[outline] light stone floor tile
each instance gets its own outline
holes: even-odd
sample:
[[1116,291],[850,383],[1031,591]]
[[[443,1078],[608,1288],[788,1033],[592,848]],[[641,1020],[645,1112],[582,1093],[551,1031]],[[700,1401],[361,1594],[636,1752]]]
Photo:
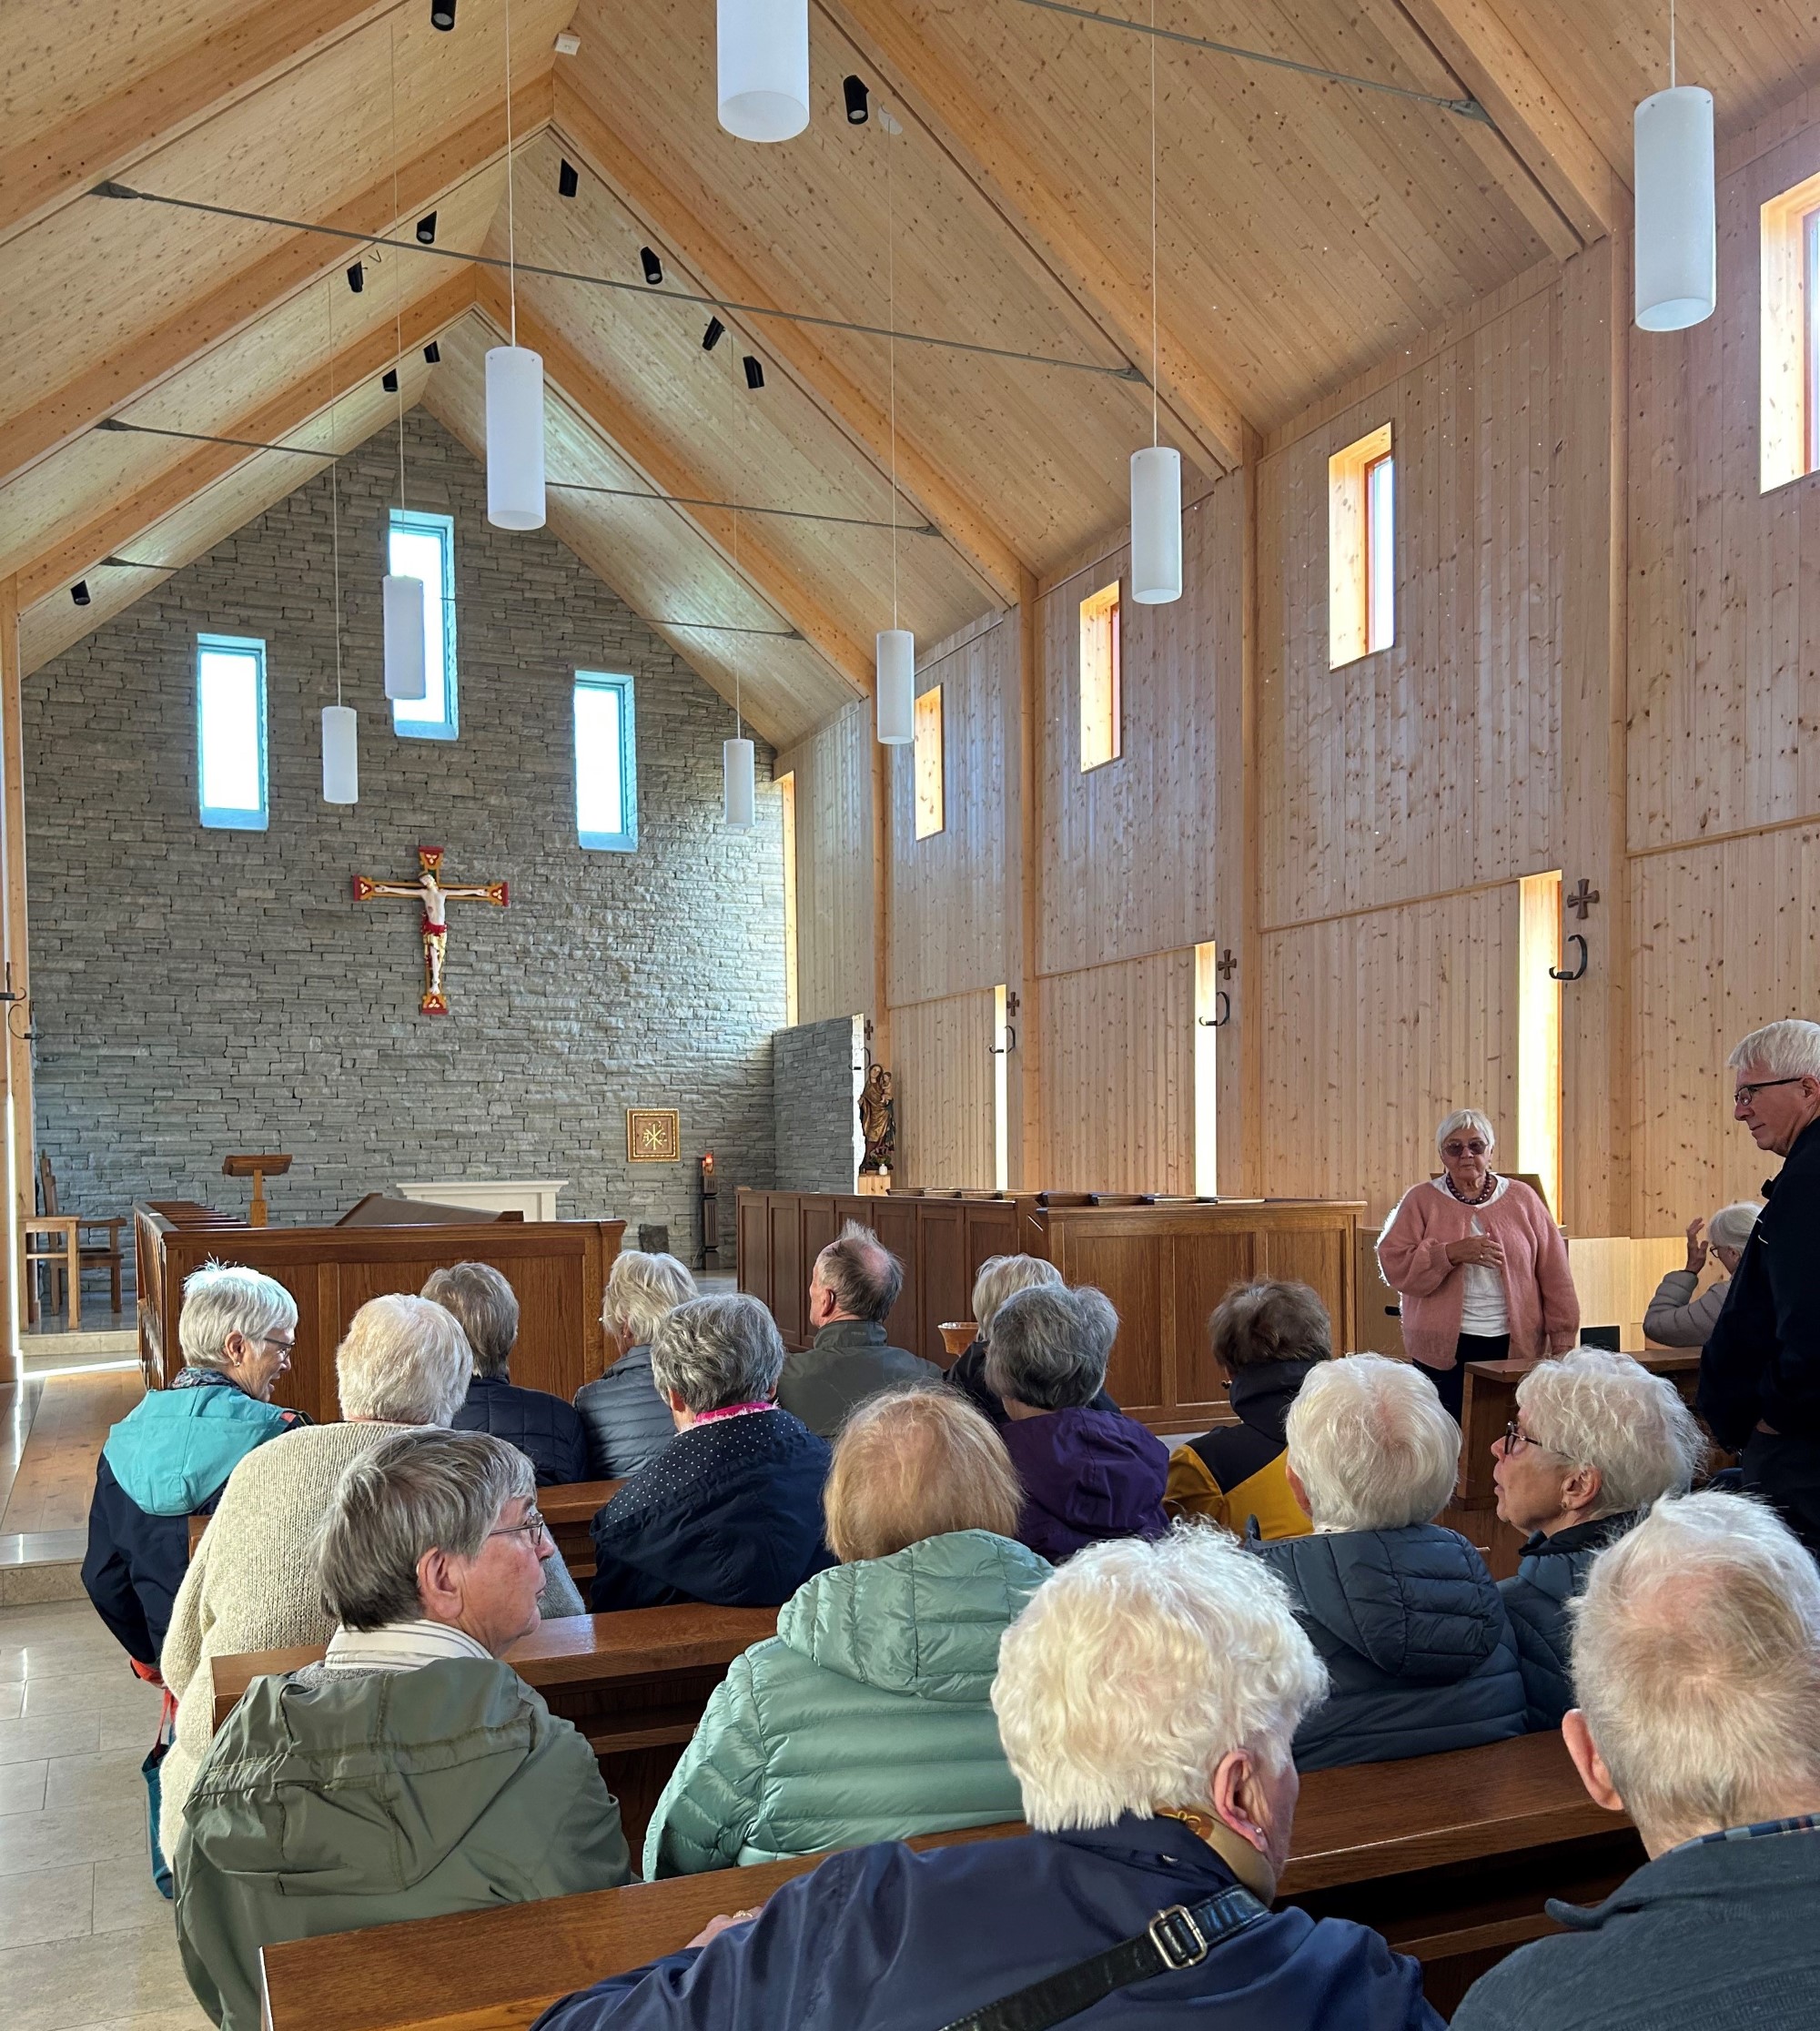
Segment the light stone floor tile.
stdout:
[[174,1926],[174,1905],[161,1895],[152,1882],[147,1857],[142,1854],[125,1861],[103,1861],[94,1864],[92,1930],[98,1934]]
[[141,1759],[152,1745],[158,1722],[159,1707],[153,1705],[145,1709],[126,1713],[106,1713],[81,1717],[96,1721],[99,1732],[94,1748],[100,1752],[133,1748]]
[[0,1765],[0,1816],[43,1811],[45,1806],[47,1762],[41,1760]]
[[48,1765],[48,1783],[43,1804],[46,1809],[104,1804],[136,1794],[145,1795],[141,1763],[150,1744],[148,1737],[146,1744],[87,1755],[72,1755],[51,1760]]
[[0,1949],[0,1995],[6,1998],[6,2031],[68,2031],[74,2026],[163,2012],[189,2031],[208,2022],[188,1992],[168,1925],[134,1932],[86,1936],[43,1945]]
[[96,1664],[85,1672],[27,1678],[20,1689],[24,1694],[23,1713],[28,1717],[97,1713],[121,1717],[145,1713],[147,1743],[156,1725],[162,1698],[157,1689],[131,1677],[117,1652],[113,1662],[116,1670]]
[[126,1859],[147,1855],[146,1807],[142,1787],[140,1795],[102,1804],[0,1816],[0,1879],[73,1863]]
[[84,1935],[92,1930],[92,1865],[83,1864],[48,1869],[25,1876],[7,1879],[0,1902],[0,1948],[53,1942]]
[[23,1711],[24,1688],[22,1684],[0,1683],[0,1721],[18,1718]]
[[57,2031],[212,2031],[209,2021],[193,2002],[187,2005],[126,2017],[116,2016],[78,2026],[59,2026]]
[[[96,1753],[101,1747],[101,1717],[93,1713],[0,1722],[0,1767],[19,1762],[66,1755],[83,1755]],[[146,1746],[150,1746],[150,1732],[146,1733]]]

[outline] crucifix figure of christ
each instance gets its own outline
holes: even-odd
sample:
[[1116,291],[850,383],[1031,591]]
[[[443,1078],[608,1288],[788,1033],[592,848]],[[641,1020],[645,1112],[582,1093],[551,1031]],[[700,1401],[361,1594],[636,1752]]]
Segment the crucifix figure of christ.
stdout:
[[444,848],[420,845],[418,850],[420,873],[416,882],[382,882],[359,874],[353,876],[353,897],[358,902],[374,898],[409,898],[420,901],[423,913],[421,930],[424,968],[424,986],[420,1006],[423,1016],[439,1016],[450,1013],[442,979],[447,943],[446,904],[449,900],[481,900],[502,908],[509,904],[508,884],[504,881],[472,884],[451,884],[441,880]]

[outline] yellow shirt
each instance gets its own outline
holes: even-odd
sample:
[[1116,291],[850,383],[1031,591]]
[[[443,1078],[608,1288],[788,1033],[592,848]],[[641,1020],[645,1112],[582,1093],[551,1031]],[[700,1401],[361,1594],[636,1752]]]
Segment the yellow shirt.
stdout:
[[1260,1534],[1266,1540],[1310,1535],[1313,1527],[1289,1488],[1286,1450],[1228,1490],[1222,1490],[1209,1468],[1194,1447],[1183,1445],[1172,1452],[1166,1491],[1166,1506],[1172,1514],[1206,1516],[1236,1535],[1245,1535],[1250,1517],[1256,1516]]

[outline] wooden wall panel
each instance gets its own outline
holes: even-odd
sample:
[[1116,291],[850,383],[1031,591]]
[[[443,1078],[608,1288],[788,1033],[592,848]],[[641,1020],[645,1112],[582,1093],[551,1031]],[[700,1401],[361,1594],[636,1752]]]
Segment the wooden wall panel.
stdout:
[[869,702],[855,702],[827,725],[775,761],[774,773],[794,773],[796,779],[797,844],[798,1020],[805,1024],[873,1009],[875,999],[874,964],[872,712]]
[[938,1188],[991,1188],[994,1183],[993,995],[989,990],[938,1000],[907,1004],[893,1011],[893,1038],[898,1132],[897,1183]]

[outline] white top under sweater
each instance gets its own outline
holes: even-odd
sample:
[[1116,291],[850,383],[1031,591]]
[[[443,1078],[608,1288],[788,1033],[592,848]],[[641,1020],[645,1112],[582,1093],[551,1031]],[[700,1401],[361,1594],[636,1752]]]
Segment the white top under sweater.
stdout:
[[[1461,1331],[1463,1336],[1495,1338],[1509,1332],[1509,1311],[1501,1272],[1481,1264],[1461,1265],[1463,1300]],[[1509,1180],[1502,1175],[1483,1204],[1492,1204],[1504,1195]],[[1484,1225],[1474,1212],[1470,1231],[1480,1238],[1485,1234]],[[1453,1197],[1445,1175],[1431,1183],[1445,1196]]]

